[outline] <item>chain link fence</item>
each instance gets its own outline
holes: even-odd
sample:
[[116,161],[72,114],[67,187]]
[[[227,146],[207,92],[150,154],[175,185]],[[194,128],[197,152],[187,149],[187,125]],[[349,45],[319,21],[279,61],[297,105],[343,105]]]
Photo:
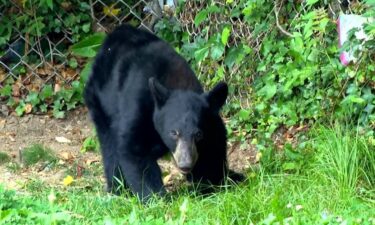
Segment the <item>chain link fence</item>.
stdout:
[[[245,41],[257,54],[263,41],[269,33],[278,28],[276,22],[265,30],[254,35],[254,29],[240,17],[234,18],[224,14],[210,14],[210,20],[195,26],[194,20],[198,13],[208,6],[211,1],[197,0],[185,2],[181,10],[176,15],[174,10],[178,0],[65,0],[58,1],[42,0],[34,1],[0,0],[0,89],[11,82],[12,86],[12,97],[24,97],[31,91],[39,92],[46,84],[51,84],[55,91],[62,87],[71,85],[72,81],[79,79],[79,75],[85,63],[85,59],[72,55],[70,49],[72,45],[83,39],[85,35],[96,32],[108,32],[119,24],[126,23],[152,30],[153,26],[157,20],[166,15],[175,15],[183,29],[192,38],[206,30],[203,29],[209,25],[210,34],[221,31],[223,24],[231,27],[231,36],[230,45],[235,45]],[[54,2],[52,13],[40,15],[35,14],[42,1],[44,5],[48,2]],[[332,1],[329,12],[339,12],[340,1]],[[238,72],[240,65],[231,70],[230,77]],[[226,0],[219,0],[214,4],[225,6]],[[40,34],[38,27],[42,27],[49,32]],[[39,2],[39,5],[25,5],[25,2]],[[48,27],[53,20],[54,29]],[[27,22],[28,26],[23,28],[21,24]],[[196,71],[203,74],[207,71]],[[247,82],[251,84],[251,76]],[[237,96],[241,97],[241,91]],[[270,14],[275,13],[270,10]]]
[[[21,98],[31,91],[39,92],[47,84],[51,84],[56,91],[63,86],[69,86],[72,81],[79,79],[79,75],[85,63],[85,59],[73,56],[70,50],[72,45],[83,39],[85,35],[96,32],[108,32],[119,24],[128,23],[151,30],[157,19],[161,18],[163,12],[171,9],[176,2],[165,7],[167,2],[155,0],[146,1],[142,0],[90,0],[80,1],[74,0],[53,2],[52,7],[47,8],[49,1],[39,1],[41,4],[26,5],[28,1],[9,0],[9,1],[0,0],[0,89],[7,84],[12,84],[12,96]],[[54,13],[43,14],[42,6]],[[50,29],[51,24],[56,27]],[[49,30],[43,34],[42,30]]]

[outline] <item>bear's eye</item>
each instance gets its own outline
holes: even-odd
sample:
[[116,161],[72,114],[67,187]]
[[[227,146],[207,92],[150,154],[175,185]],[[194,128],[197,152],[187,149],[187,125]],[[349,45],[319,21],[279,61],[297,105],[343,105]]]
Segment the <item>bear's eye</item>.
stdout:
[[179,135],[179,132],[175,130],[171,130],[169,133],[169,134],[172,138],[177,139]]
[[196,132],[194,136],[195,136],[195,140],[199,141],[200,140],[203,138],[203,132],[199,130],[199,131]]

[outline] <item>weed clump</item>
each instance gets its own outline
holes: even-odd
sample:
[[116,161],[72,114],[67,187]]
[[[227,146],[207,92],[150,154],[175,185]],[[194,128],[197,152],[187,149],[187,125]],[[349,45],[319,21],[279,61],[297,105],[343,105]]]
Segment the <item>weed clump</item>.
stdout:
[[25,166],[29,166],[41,161],[45,161],[49,162],[56,161],[56,157],[53,153],[51,149],[47,148],[42,145],[38,144],[33,144],[33,145],[22,150],[21,155],[21,160],[22,162]]
[[2,165],[10,161],[10,157],[7,153],[3,152],[0,152],[0,165]]

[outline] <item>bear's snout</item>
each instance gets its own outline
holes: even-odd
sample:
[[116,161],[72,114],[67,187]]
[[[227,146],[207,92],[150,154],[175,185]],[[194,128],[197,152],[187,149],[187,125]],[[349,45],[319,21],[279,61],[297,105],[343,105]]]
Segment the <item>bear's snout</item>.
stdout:
[[177,167],[184,174],[186,174],[192,171],[198,158],[198,154],[196,146],[194,142],[195,141],[188,141],[180,139],[177,140],[177,145],[175,150],[172,154]]

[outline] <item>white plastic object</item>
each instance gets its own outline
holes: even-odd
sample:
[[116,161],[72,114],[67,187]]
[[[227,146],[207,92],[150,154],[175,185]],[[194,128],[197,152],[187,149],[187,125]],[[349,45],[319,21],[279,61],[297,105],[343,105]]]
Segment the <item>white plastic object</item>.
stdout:
[[[339,17],[337,25],[338,26],[339,40],[339,45],[340,47],[348,40],[348,36],[349,32],[352,28],[358,28],[358,32],[355,32],[355,37],[360,40],[361,39],[366,39],[368,38],[364,31],[363,30],[363,24],[367,22],[369,22],[369,18],[358,15],[350,14],[349,15],[341,14]],[[355,61],[356,59],[352,51],[346,52],[348,51],[345,51],[340,54],[340,60],[343,65],[348,65],[351,61]]]

